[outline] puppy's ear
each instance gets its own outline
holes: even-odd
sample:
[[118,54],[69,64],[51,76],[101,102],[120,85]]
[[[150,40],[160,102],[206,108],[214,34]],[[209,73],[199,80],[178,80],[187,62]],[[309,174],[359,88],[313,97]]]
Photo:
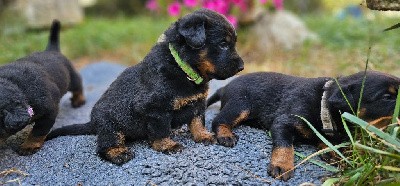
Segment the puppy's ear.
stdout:
[[[329,97],[328,100],[329,104],[342,111],[351,111],[349,104],[350,104],[353,109],[356,107],[356,101],[353,95],[354,86],[348,85],[341,85],[341,86],[343,93],[341,91],[335,82],[335,86],[331,89],[332,93]],[[345,94],[346,98],[345,98],[343,94]],[[347,97],[348,103],[346,100]]]
[[29,124],[30,118],[31,118],[29,114],[25,109],[21,108],[15,108],[17,109],[13,109],[11,112],[6,110],[3,111],[4,121],[4,126],[7,132],[12,133],[14,133],[22,129],[27,125]]
[[205,23],[206,19],[204,16],[193,14],[195,15],[191,15],[183,17],[178,23],[178,31],[185,39],[186,43],[190,46],[195,49],[198,49],[205,45],[206,38],[205,29]]

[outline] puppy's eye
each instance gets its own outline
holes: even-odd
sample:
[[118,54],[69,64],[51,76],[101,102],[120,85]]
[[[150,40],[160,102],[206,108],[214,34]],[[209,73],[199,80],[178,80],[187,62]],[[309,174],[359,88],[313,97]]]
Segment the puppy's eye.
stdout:
[[383,99],[389,100],[390,99],[394,99],[394,96],[390,94],[387,93],[383,95]]
[[228,43],[224,41],[223,41],[219,43],[219,48],[223,50],[227,50],[229,47]]

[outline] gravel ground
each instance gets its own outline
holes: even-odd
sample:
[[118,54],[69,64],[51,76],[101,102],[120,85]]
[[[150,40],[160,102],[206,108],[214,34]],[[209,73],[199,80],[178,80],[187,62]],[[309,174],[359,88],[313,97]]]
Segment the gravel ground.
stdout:
[[[238,144],[232,148],[215,145],[206,146],[192,141],[186,126],[173,132],[172,138],[185,146],[184,150],[180,153],[169,155],[157,152],[151,149],[146,141],[138,141],[127,144],[130,150],[135,152],[135,158],[122,166],[118,166],[101,160],[95,153],[96,145],[96,136],[70,136],[60,137],[46,142],[41,150],[30,156],[19,156],[12,150],[22,140],[17,137],[7,139],[8,146],[0,147],[0,172],[9,170],[10,174],[0,173],[0,185],[8,180],[10,185],[76,185],[80,184],[87,185],[299,185],[303,183],[313,183],[319,185],[323,177],[330,174],[323,169],[311,163],[302,164],[295,172],[295,176],[287,182],[275,180],[266,173],[272,146],[270,137],[263,131],[245,126],[238,127],[234,131],[240,138]],[[54,128],[75,123],[83,123],[88,121],[91,108],[108,86],[125,67],[120,65],[103,62],[87,65],[81,72],[84,82],[87,99],[87,105],[77,109],[72,109],[69,102],[70,95],[66,95],[60,103],[60,113]],[[218,103],[211,106],[206,112],[206,125],[210,129],[211,120],[218,112],[219,107]],[[311,146],[302,145],[294,147],[296,151],[306,155],[313,153],[316,149]],[[210,82],[211,93],[228,81],[214,81]],[[27,174],[27,175],[11,171],[12,167]],[[296,158],[296,164],[300,160]]]

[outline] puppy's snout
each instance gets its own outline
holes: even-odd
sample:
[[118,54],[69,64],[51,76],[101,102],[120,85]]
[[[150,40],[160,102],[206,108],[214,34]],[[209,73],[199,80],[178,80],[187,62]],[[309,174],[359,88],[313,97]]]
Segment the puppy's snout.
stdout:
[[244,67],[243,63],[241,64],[240,64],[238,68],[238,72],[242,71],[243,69],[244,71]]

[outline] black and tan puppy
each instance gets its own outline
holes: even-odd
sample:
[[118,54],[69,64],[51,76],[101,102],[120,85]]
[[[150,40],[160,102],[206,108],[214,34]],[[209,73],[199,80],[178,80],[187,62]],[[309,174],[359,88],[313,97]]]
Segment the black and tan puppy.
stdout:
[[54,124],[58,111],[58,107],[60,99],[67,91],[71,91],[73,95],[71,99],[73,107],[80,107],[85,101],[83,94],[81,79],[79,75],[65,56],[60,53],[59,42],[60,22],[55,20],[52,25],[50,33],[49,42],[45,51],[41,52],[37,52],[6,65],[0,67],[0,137],[4,139],[22,129],[30,123],[34,122],[33,129],[23,144],[19,148],[18,153],[22,155],[28,155],[36,152],[42,145],[48,133]]
[[86,124],[77,124],[57,129],[50,133],[49,139],[57,136],[64,135],[97,134],[98,140],[97,153],[104,159],[120,165],[132,159],[133,155],[125,145],[125,140],[149,139],[152,147],[155,151],[172,152],[180,149],[181,145],[169,138],[171,129],[187,124],[195,142],[215,142],[213,135],[207,131],[204,125],[204,117],[206,106],[205,102],[208,89],[208,81],[213,78],[220,79],[225,79],[232,76],[243,69],[243,61],[237,53],[235,47],[237,36],[234,28],[222,15],[206,9],[201,9],[183,17],[171,25],[164,33],[156,44],[142,62],[135,66],[127,68],[111,85],[95,105],[91,113],[91,121]]
[[[269,72],[261,72],[244,75],[237,78],[211,96],[208,101],[208,106],[221,99],[221,112],[213,119],[212,128],[216,134],[218,143],[224,146],[233,147],[238,139],[231,129],[240,124],[246,124],[264,129],[270,130],[272,136],[273,146],[271,161],[267,171],[275,178],[294,167],[294,155],[293,144],[299,142],[308,142],[323,147],[322,143],[305,123],[305,122],[295,115],[304,117],[318,130],[325,134],[327,138],[334,142],[339,142],[345,138],[339,111],[344,112],[352,112],[336,83],[332,78],[325,77],[317,78],[304,78]],[[400,84],[400,79],[396,77],[374,71],[368,71],[360,109],[359,116],[375,125],[381,125],[390,120],[394,110],[398,88]],[[352,75],[338,78],[338,81],[352,108],[357,108],[364,73],[360,72]],[[289,172],[281,177],[286,180],[293,176],[293,172]]]

